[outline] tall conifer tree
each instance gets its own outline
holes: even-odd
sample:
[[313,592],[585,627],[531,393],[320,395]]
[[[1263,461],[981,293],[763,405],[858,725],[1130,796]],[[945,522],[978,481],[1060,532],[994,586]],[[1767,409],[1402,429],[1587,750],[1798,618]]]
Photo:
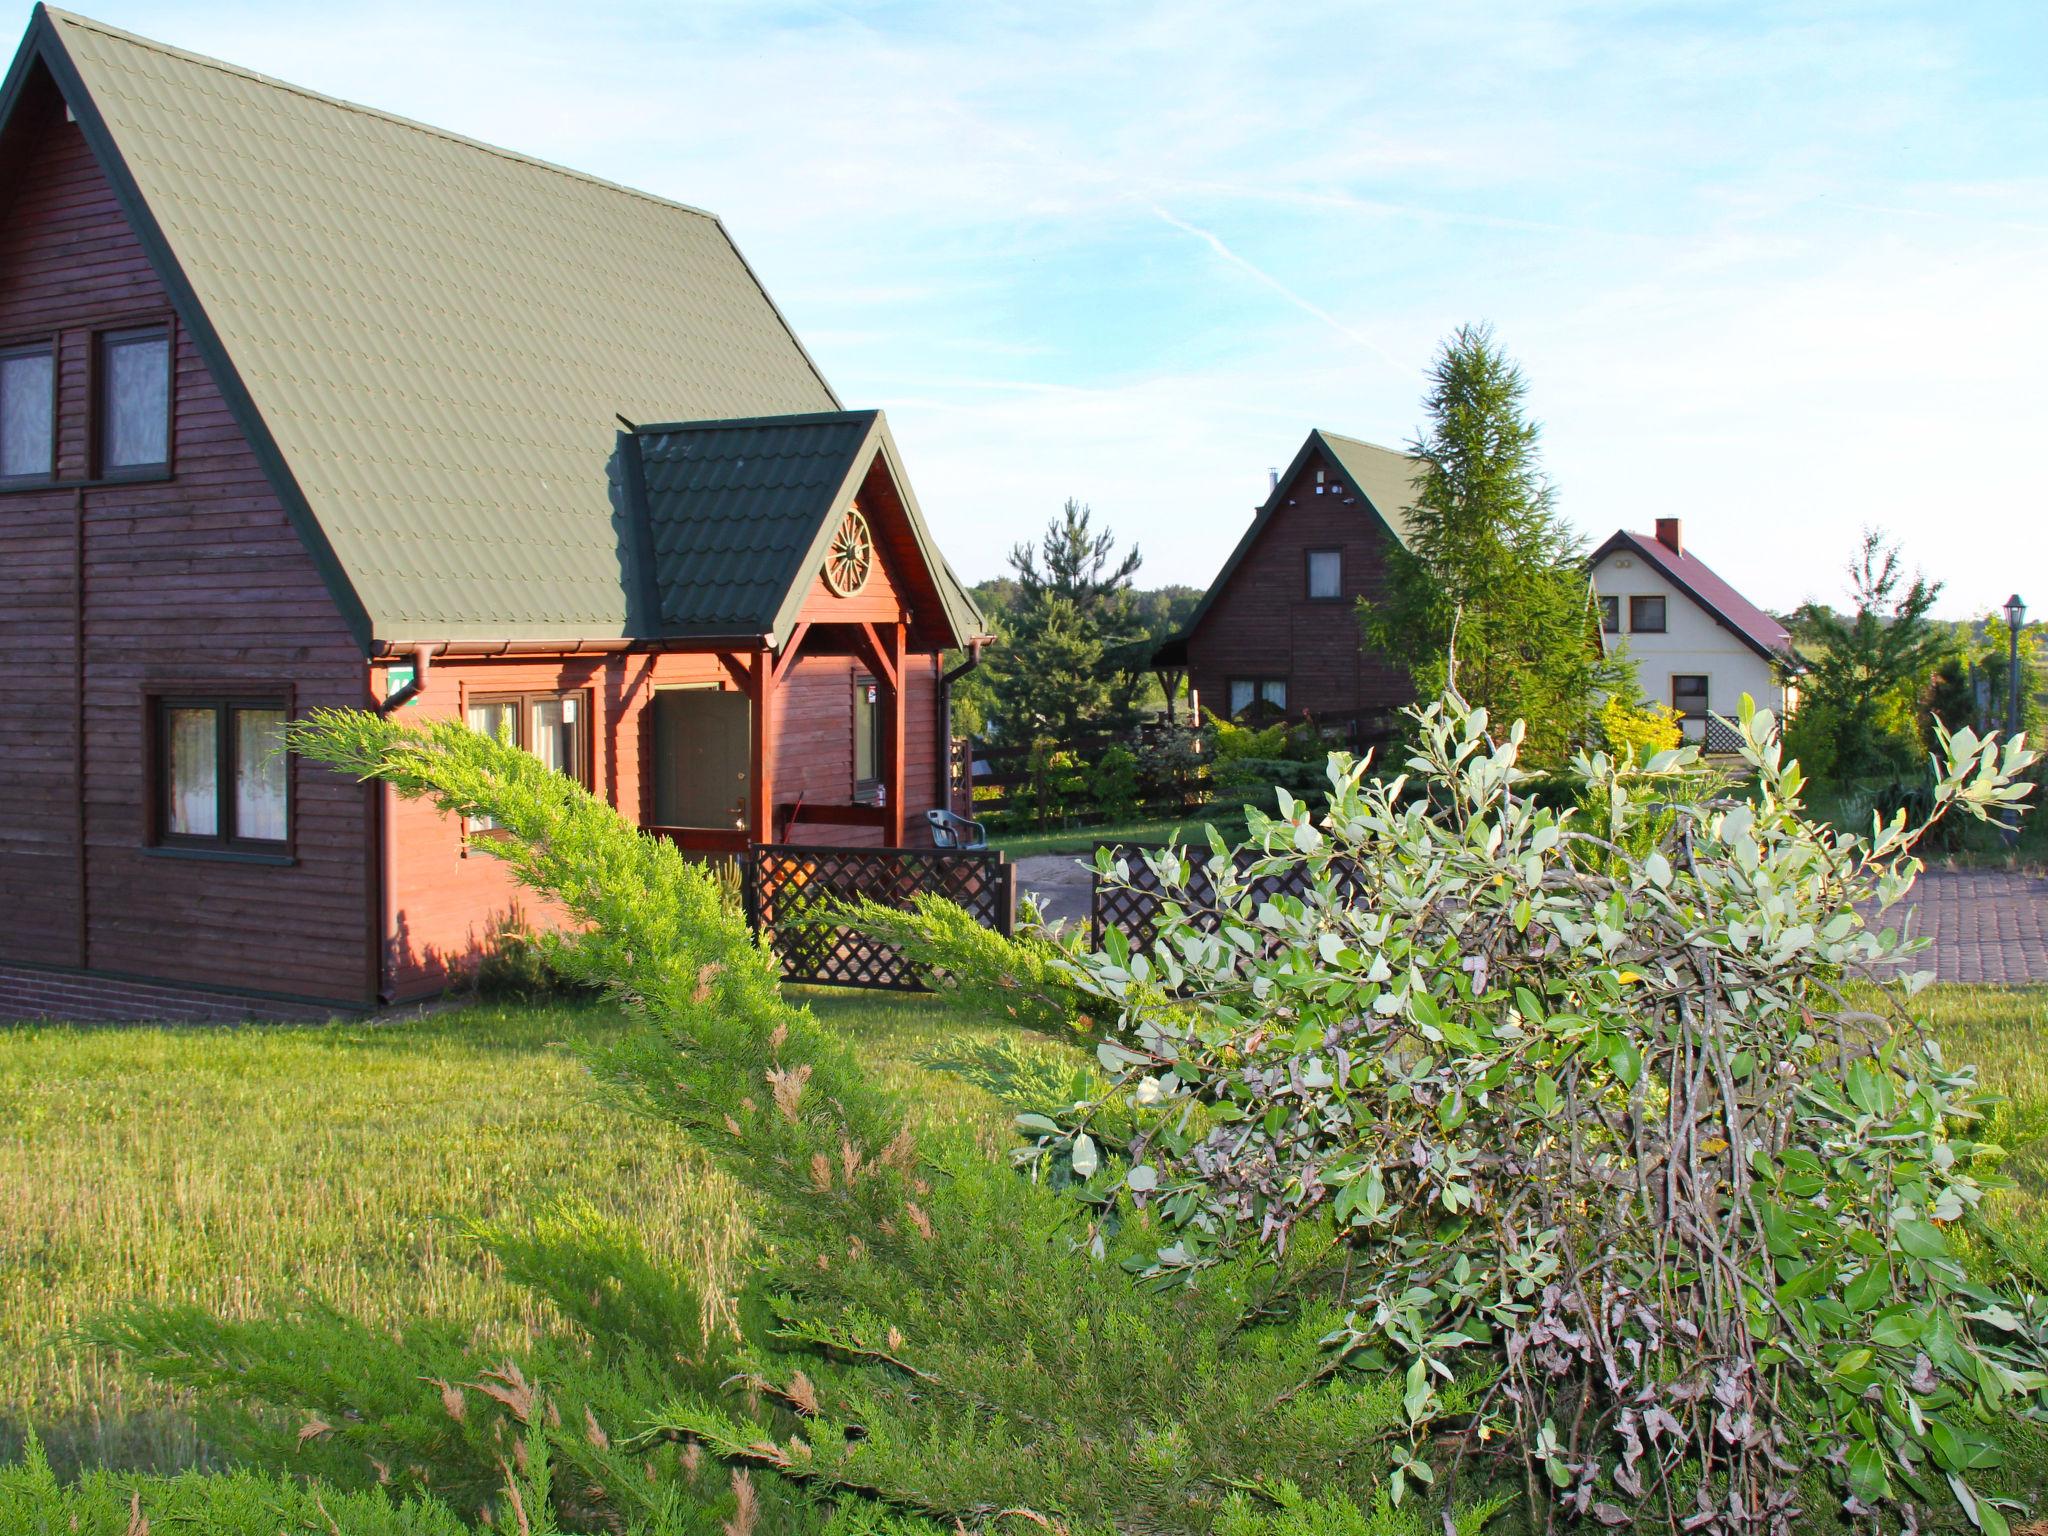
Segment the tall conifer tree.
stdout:
[[1428,424],[1409,449],[1424,461],[1405,544],[1391,554],[1388,597],[1360,610],[1367,636],[1376,647],[1404,664],[1425,698],[1450,685],[1497,720],[1524,719],[1529,733],[1525,756],[1555,764],[1587,733],[1603,687],[1618,687],[1624,670],[1602,658],[1582,543],[1555,510],[1553,489],[1539,466],[1539,426],[1525,414],[1526,379],[1485,325],[1466,325],[1441,346],[1429,372]]

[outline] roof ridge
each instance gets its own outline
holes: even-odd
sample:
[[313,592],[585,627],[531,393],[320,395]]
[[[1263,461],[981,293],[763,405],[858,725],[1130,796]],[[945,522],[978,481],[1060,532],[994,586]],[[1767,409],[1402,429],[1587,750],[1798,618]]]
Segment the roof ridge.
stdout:
[[1404,458],[1420,461],[1421,456],[1416,454],[1405,448],[1398,448],[1328,429],[1318,427],[1312,430],[1318,435],[1396,455]]
[[635,435],[668,434],[689,431],[734,430],[767,426],[793,426],[880,419],[884,413],[878,408],[866,408],[721,418],[707,418],[671,422],[634,424]]
[[332,95],[116,27],[87,16],[44,4],[37,6],[54,22],[61,22],[176,59],[428,135],[461,146],[706,219],[722,226],[722,221],[712,211],[458,133],[410,117]]

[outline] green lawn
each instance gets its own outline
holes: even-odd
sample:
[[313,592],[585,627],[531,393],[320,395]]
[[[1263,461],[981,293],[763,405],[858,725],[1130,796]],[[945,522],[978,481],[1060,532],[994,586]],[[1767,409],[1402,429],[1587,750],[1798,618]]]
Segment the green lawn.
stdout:
[[[305,1028],[17,1028],[0,1030],[0,1461],[32,1421],[61,1466],[177,1467],[194,1459],[198,1440],[178,1404],[103,1359],[78,1357],[53,1336],[80,1317],[126,1297],[181,1298],[242,1315],[305,1286],[374,1321],[427,1312],[470,1320],[487,1337],[511,1339],[549,1325],[459,1242],[463,1222],[575,1191],[627,1215],[670,1251],[726,1261],[745,1232],[738,1194],[672,1133],[600,1102],[566,1045],[622,1027],[613,1009],[589,1006],[473,1007],[406,1023]],[[1999,1200],[2000,1223],[2041,1262],[2048,1255],[2048,988],[1932,988],[1929,1005],[1955,1059],[1978,1061],[1988,1084],[2011,1098],[1992,1128],[2022,1189]],[[919,1065],[935,1042],[964,1032],[925,998],[810,992],[816,1010],[848,1031],[871,1061],[939,1114],[986,1116],[992,1143],[1007,1137],[1002,1118],[976,1091]]]
[[1245,833],[1241,808],[1216,806],[1192,818],[1180,819],[1164,818],[1049,831],[998,835],[991,839],[991,846],[1003,851],[1013,860],[1040,855],[1073,853],[1088,854],[1101,842],[1127,841],[1164,844],[1177,834],[1183,842],[1204,840],[1203,825],[1213,823],[1227,838],[1241,840]]
[[[623,1027],[616,1010],[596,1004],[519,1007],[484,1005],[397,1024],[311,1027],[0,1028],[0,1465],[13,1456],[30,1421],[61,1468],[94,1463],[166,1469],[191,1462],[199,1447],[179,1405],[106,1360],[76,1354],[54,1336],[83,1316],[125,1298],[186,1299],[242,1316],[305,1287],[372,1321],[425,1314],[472,1319],[486,1337],[512,1339],[546,1324],[459,1240],[464,1223],[575,1192],[630,1217],[670,1251],[721,1264],[746,1230],[738,1194],[673,1132],[602,1102],[567,1045]],[[940,1113],[988,1112],[976,1091],[913,1065],[934,1040],[963,1032],[929,1000],[817,992],[809,1000]]]

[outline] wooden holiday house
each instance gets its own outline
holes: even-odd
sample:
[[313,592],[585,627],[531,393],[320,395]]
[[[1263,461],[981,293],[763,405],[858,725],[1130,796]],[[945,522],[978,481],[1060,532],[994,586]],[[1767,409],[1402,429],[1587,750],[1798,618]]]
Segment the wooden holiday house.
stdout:
[[644,827],[708,853],[774,840],[902,844],[923,838],[923,811],[950,803],[943,652],[978,646],[982,619],[931,540],[884,417],[843,407],[714,216],[39,7],[0,91],[0,693],[0,1017],[300,1015],[415,998],[441,989],[508,925],[537,919],[468,826],[272,750],[282,722],[318,706],[380,707],[506,733]]

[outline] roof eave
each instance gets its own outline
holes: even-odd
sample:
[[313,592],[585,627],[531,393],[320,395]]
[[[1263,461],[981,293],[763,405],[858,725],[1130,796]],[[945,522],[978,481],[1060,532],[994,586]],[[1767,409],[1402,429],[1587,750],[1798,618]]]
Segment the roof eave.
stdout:
[[1720,607],[1704,597],[1676,571],[1664,562],[1641,536],[1625,529],[1616,531],[1586,562],[1588,573],[1611,554],[1623,549],[1631,550],[1652,561],[1658,571],[1685,596],[1723,628],[1764,660],[1782,664],[1797,664],[1791,652],[1789,635],[1783,651],[1766,645],[1727,617]]

